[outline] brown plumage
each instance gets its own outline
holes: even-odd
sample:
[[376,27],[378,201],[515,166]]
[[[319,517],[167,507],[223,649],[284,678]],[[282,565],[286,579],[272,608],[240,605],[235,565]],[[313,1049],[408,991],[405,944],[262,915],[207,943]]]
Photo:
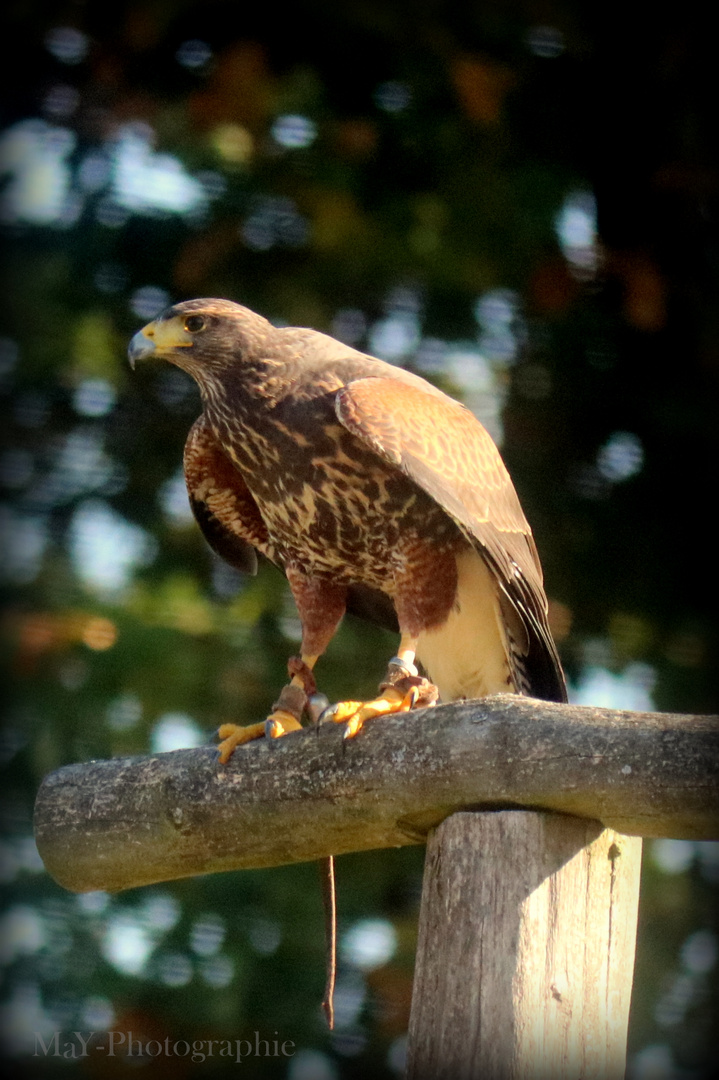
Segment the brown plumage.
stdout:
[[[547,622],[547,605],[536,547],[509,476],[488,433],[468,410],[420,378],[309,329],[276,328],[260,316],[228,300],[202,299],[175,305],[135,335],[130,346],[130,362],[155,354],[188,372],[199,385],[204,409],[188,435],[183,462],[191,505],[207,541],[223,559],[245,572],[256,572],[258,551],[286,574],[302,624],[302,656],[289,661],[290,678],[266,723],[221,727],[220,761],[227,761],[238,744],[265,734],[275,737],[298,727],[315,685],[312,670],[347,609],[400,632],[400,647],[373,703],[346,702],[332,710],[330,719],[347,721],[345,736],[353,736],[369,717],[434,701],[438,693],[446,700],[510,691],[566,701],[565,681]],[[323,1008],[332,1027],[335,962],[334,865],[331,857],[324,862],[324,892],[328,931],[328,976]],[[417,675],[415,656],[422,662],[436,687]]]
[[469,411],[418,376],[361,353],[311,329],[276,328],[259,315],[226,300],[200,299],[175,305],[133,338],[131,358],[155,354],[188,371],[200,388],[204,410],[189,434],[185,452],[187,485],[194,513],[210,545],[232,565],[253,573],[258,551],[287,574],[304,628],[302,655],[315,658],[323,652],[346,608],[399,631],[412,643],[444,700],[509,690],[565,701],[564,679],[549,629],[541,569],[532,535],[505,467],[489,435]]

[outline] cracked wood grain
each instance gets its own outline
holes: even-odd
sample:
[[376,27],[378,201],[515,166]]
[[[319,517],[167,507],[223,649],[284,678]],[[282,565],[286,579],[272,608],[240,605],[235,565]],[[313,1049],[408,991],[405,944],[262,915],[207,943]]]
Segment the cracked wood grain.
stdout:
[[443,822],[431,835],[427,849],[408,1046],[407,1080],[575,1080],[580,1077],[621,1080],[625,1072],[626,1040],[634,960],[642,839],[624,836],[588,820],[536,812],[502,811],[491,813],[457,813]]

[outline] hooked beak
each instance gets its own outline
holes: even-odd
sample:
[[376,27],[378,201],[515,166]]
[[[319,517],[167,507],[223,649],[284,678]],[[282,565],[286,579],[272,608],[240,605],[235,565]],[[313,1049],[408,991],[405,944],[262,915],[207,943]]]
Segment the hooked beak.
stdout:
[[149,323],[134,335],[129,344],[128,354],[130,364],[134,371],[136,361],[156,357],[175,362],[178,349],[191,349],[193,345],[193,338],[184,328],[182,319],[174,317],[172,318],[159,318]]
[[157,351],[155,343],[151,338],[146,335],[145,330],[149,328],[147,327],[137,332],[130,341],[128,348],[128,357],[131,368],[134,370],[138,360],[144,360],[154,355]]

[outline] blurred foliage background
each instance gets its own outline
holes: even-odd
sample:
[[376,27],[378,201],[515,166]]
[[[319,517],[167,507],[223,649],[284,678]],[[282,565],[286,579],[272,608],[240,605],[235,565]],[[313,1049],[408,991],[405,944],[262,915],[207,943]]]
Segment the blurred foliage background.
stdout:
[[[32,840],[32,804],[41,776],[64,763],[205,743],[221,721],[265,716],[297,640],[298,624],[283,581],[270,570],[247,582],[214,559],[190,518],[180,470],[184,437],[199,408],[194,385],[175,369],[128,371],[124,350],[131,334],[170,301],[205,295],[235,298],[279,323],[309,325],[427,376],[467,401],[501,444],[543,556],[553,624],[577,702],[691,713],[716,709],[717,647],[710,492],[716,484],[718,348],[714,38],[699,7],[689,3],[634,21],[626,7],[561,0],[266,1],[257,5],[221,0],[7,1],[4,14],[4,90],[0,158],[4,277],[0,349],[3,635],[9,693],[3,740],[3,1052],[27,1075],[215,1076],[240,1067],[246,1076],[307,1080],[402,1075],[423,856],[421,847],[344,857],[339,864],[341,959],[335,1034],[327,1034],[319,1010],[325,970],[317,870],[312,865],[202,878],[116,896],[66,894],[44,874]],[[638,1080],[709,1077],[716,1060],[718,844],[647,842],[628,1072]],[[330,698],[372,692],[393,639],[348,619],[318,672]],[[219,1040],[212,1059],[184,1054],[34,1058],[35,1036],[76,1030],[130,1032],[140,1041]],[[222,1040],[255,1038],[293,1042],[291,1055],[252,1053],[239,1066],[217,1058]]]

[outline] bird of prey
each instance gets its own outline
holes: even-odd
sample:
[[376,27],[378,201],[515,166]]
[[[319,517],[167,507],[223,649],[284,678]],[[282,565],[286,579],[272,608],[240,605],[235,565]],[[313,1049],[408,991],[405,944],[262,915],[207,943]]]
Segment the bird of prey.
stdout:
[[[221,726],[220,760],[226,762],[239,744],[261,736],[276,737],[299,728],[315,686],[313,670],[347,610],[399,631],[399,645],[373,702],[343,702],[325,711],[324,719],[346,722],[345,737],[354,737],[368,718],[420,705],[511,692],[565,702],[565,681],[547,621],[547,604],[537,550],[512,482],[491,437],[470,411],[419,376],[362,353],[312,329],[277,327],[247,308],[223,299],[195,299],[170,307],[133,337],[129,349],[130,363],[153,356],[168,361],[191,375],[199,387],[204,409],[188,435],[183,461],[192,510],[210,546],[232,566],[253,574],[259,552],[286,574],[302,626],[301,656],[289,659],[289,678],[267,720],[247,726]],[[429,677],[419,676],[417,660]]]
[[[189,433],[183,457],[191,508],[210,546],[233,567],[256,573],[258,551],[285,572],[302,625],[301,656],[289,660],[289,680],[267,721],[245,727],[223,726],[220,758],[227,761],[237,744],[265,735],[275,737],[300,727],[309,696],[315,691],[313,669],[347,610],[399,631],[401,642],[373,703],[343,702],[327,718],[347,722],[345,734],[353,737],[368,717],[442,699],[447,702],[509,691],[555,701],[566,701],[565,681],[547,621],[547,604],[535,542],[508,473],[490,436],[470,411],[419,376],[362,353],[312,329],[277,327],[247,308],[225,299],[195,299],[170,307],[133,337],[128,351],[132,363],[150,357],[166,360],[192,375],[199,388],[204,409]],[[417,659],[432,682],[418,676]]]

